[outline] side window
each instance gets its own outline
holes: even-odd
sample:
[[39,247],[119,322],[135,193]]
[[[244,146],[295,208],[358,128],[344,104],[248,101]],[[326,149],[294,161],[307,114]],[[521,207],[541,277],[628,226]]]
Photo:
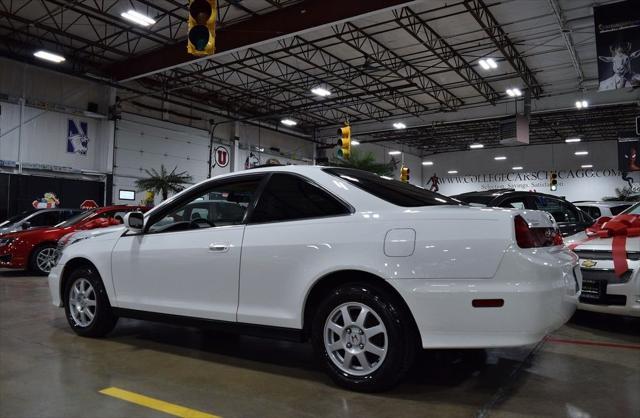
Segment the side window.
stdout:
[[37,214],[27,221],[34,227],[37,226],[50,226],[59,223],[58,218],[58,213],[55,211],[42,212],[44,213]]
[[579,206],[579,210],[580,209],[590,216],[591,218],[596,219],[600,217],[601,216],[601,212],[599,208],[590,206]]
[[508,208],[523,209],[527,209],[526,201],[526,197],[516,197],[512,198],[509,198],[504,201],[500,204],[500,207]]
[[288,174],[273,174],[265,188],[252,215],[251,222],[254,223],[297,220],[311,218],[341,215],[350,213],[349,209],[333,196],[316,186],[297,176]]
[[542,210],[551,214],[557,222],[580,222],[580,216],[576,210],[565,202],[554,198],[549,198],[545,196],[538,196],[534,198],[538,210]]
[[152,224],[148,227],[148,232],[153,233],[171,232],[202,228],[207,228],[241,224],[249,205],[253,200],[254,196],[263,177],[250,177],[252,178],[214,185],[200,194],[180,203],[172,208],[159,219],[151,220]]

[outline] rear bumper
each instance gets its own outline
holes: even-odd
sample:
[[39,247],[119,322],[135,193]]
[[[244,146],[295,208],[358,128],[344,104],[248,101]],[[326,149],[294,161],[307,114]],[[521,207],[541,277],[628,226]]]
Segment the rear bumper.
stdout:
[[[404,298],[413,314],[419,329],[423,348],[477,348],[518,346],[536,343],[548,333],[562,326],[574,313],[577,305],[581,276],[577,263],[577,257],[567,249],[555,250],[540,249],[536,251],[511,248],[507,252],[494,278],[469,280],[463,279],[437,280],[423,279],[395,279],[389,281]],[[495,308],[474,308],[471,302],[476,299],[504,299],[504,306]]]

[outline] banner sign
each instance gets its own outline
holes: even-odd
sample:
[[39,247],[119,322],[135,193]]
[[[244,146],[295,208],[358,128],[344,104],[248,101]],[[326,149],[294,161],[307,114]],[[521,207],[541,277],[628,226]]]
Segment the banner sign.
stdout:
[[70,119],[68,120],[67,141],[67,152],[75,154],[86,155],[88,151],[88,145],[89,141],[88,132],[88,123],[71,119]]
[[636,138],[631,138],[629,139],[620,139],[618,142],[618,154],[619,168],[622,173],[626,173],[636,171],[640,171],[640,139]]
[[629,0],[601,6],[594,7],[594,16],[598,62],[599,91],[603,91],[634,87],[640,86],[640,7],[637,0]]

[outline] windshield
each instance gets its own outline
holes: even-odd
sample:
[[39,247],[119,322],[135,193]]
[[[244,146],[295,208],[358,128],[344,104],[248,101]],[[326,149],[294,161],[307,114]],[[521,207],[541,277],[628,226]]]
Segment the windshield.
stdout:
[[493,199],[494,200],[495,196],[481,195],[458,195],[452,197],[456,199],[468,204],[474,204],[489,205]]
[[367,172],[360,170],[344,168],[327,168],[323,170],[328,173],[341,178],[363,190],[381,199],[398,206],[407,207],[415,207],[439,205],[460,205],[460,203],[448,197],[432,192],[420,187],[388,178],[381,177],[372,173]]
[[65,227],[74,225],[88,217],[94,213],[95,213],[96,209],[90,209],[92,210],[82,212],[79,214],[71,217],[65,221],[55,225],[56,228]]
[[640,215],[640,202],[633,205],[624,211],[623,214],[627,214]]
[[17,222],[36,212],[37,211],[31,210],[26,210],[28,211],[24,211],[19,214],[15,215],[0,223],[0,227],[3,227]]

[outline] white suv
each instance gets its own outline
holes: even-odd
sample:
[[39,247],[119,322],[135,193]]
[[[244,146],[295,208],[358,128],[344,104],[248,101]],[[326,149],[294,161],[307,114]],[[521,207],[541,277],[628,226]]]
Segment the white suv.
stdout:
[[[459,348],[525,345],[539,341],[546,333],[564,324],[575,310],[581,278],[576,256],[565,247],[553,218],[541,211],[473,208],[414,186],[351,169],[288,166],[264,168],[216,177],[189,188],[145,214],[131,213],[125,218],[125,226],[68,237],[60,259],[48,278],[54,305],[64,306],[69,324],[78,335],[96,337],[109,333],[119,316],[217,327],[257,335],[304,341],[311,339],[318,357],[334,380],[345,387],[366,391],[380,390],[394,386],[410,367],[418,348]],[[214,200],[225,205],[195,205]],[[186,208],[199,207],[197,218]]]

